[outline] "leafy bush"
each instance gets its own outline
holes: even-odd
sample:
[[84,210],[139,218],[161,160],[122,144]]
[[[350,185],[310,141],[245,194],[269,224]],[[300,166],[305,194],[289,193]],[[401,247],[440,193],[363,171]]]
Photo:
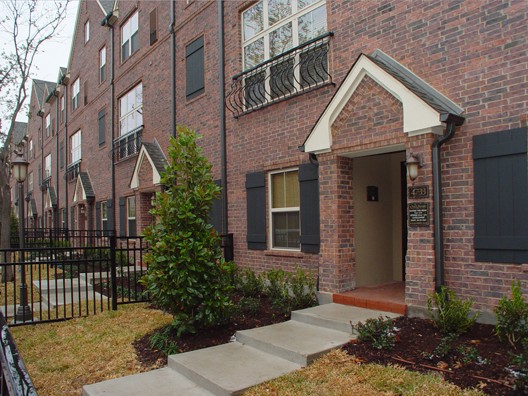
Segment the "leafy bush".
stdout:
[[521,339],[528,337],[528,305],[524,299],[522,294],[521,285],[519,281],[511,283],[511,299],[505,296],[500,300],[498,305],[495,309],[495,312],[497,320],[495,331],[496,335],[502,340],[507,339],[512,346],[516,346]]
[[427,305],[429,313],[437,328],[444,334],[454,334],[459,335],[469,330],[475,323],[480,313],[478,312],[471,316],[471,310],[473,303],[472,299],[462,300],[457,297],[454,291],[450,290],[446,287],[442,286],[440,292],[435,292],[432,296],[428,296],[427,301]]
[[163,352],[167,355],[177,354],[180,351],[176,342],[172,340],[170,334],[172,329],[171,326],[168,326],[163,329],[155,333],[149,338],[150,346],[154,349],[159,350]]
[[235,274],[235,286],[236,290],[240,292],[243,296],[248,297],[257,297],[264,293],[265,288],[265,284],[264,279],[261,274],[257,275],[251,270],[246,268],[242,269],[237,267]]
[[310,307],[317,305],[316,286],[314,278],[307,273],[301,268],[297,268],[289,277],[289,283],[291,291],[292,307],[295,310]]
[[355,325],[352,325],[352,331],[356,333],[359,341],[369,343],[373,348],[380,349],[384,349],[388,350],[395,346],[396,334],[397,329],[395,328],[394,321],[388,317],[379,316],[378,318],[371,318],[366,320],[365,323],[359,322]]
[[222,256],[219,235],[208,222],[209,214],[213,201],[220,193],[220,187],[214,183],[210,164],[196,143],[197,137],[193,130],[183,127],[178,127],[177,138],[172,138],[168,147],[169,163],[161,178],[165,190],[156,194],[155,205],[150,213],[157,218],[157,222],[144,230],[144,235],[151,247],[145,258],[149,265],[149,269],[143,280],[149,294],[155,304],[173,315],[173,325],[177,332],[177,336],[221,323],[226,317],[232,305],[229,295],[233,288],[232,281],[233,265],[225,262]]
[[288,274],[281,269],[277,270],[269,270],[266,274],[268,282],[266,292],[270,299],[273,307],[275,309],[282,313],[287,313],[291,311],[291,302],[289,294],[288,278]]
[[522,349],[520,353],[514,356],[512,362],[513,366],[509,367],[508,370],[513,377],[514,381],[515,389],[521,391],[523,395],[528,393],[528,339],[522,339]]
[[237,305],[238,311],[239,313],[244,314],[253,315],[258,313],[260,309],[261,305],[261,301],[259,298],[253,297],[249,297],[245,296],[247,297],[242,297],[239,301]]

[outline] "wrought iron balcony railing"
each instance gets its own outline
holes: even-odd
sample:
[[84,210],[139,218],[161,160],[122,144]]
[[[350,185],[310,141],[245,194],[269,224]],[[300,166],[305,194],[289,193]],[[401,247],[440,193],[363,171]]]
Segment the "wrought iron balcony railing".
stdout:
[[138,154],[142,144],[142,136],[143,126],[142,126],[114,140],[113,145],[112,154],[114,162],[118,162],[134,155]]
[[287,51],[233,77],[231,89],[227,95],[226,106],[236,118],[244,114],[333,82],[329,71],[328,62],[329,42],[334,33],[328,32]]
[[77,176],[79,175],[80,171],[81,160],[80,160],[68,165],[66,170],[65,177],[67,181],[72,181],[76,180]]

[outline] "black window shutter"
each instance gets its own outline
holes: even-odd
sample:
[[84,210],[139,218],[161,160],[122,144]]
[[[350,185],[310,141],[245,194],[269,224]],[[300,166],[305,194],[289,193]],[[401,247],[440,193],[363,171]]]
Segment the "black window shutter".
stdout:
[[527,127],[509,130],[473,137],[475,222],[475,261],[510,263],[528,263],[528,171],[527,148]]
[[157,40],[157,8],[154,8],[150,13],[150,45],[154,44]]
[[113,201],[112,199],[108,199],[107,202],[107,229],[110,231],[114,231],[115,226],[114,223],[114,218]]
[[38,166],[38,181],[39,187],[41,186],[42,182],[42,166],[40,163]]
[[265,184],[265,176],[264,172],[256,172],[247,174],[246,175],[247,214],[247,237],[248,249],[255,250],[266,250],[266,207]]
[[101,202],[97,202],[95,203],[96,215],[96,220],[95,222],[96,230],[101,230]]
[[61,169],[63,169],[65,164],[65,158],[64,153],[65,155],[64,148],[64,142],[63,140],[60,144],[59,158],[60,168]]
[[[210,224],[214,227],[216,231],[220,234],[222,233],[222,193],[213,201],[209,214],[209,220]],[[220,178],[219,180],[215,180],[215,184],[222,187]]]
[[101,145],[105,143],[106,128],[105,127],[105,110],[103,110],[99,112],[98,116],[98,120],[99,140],[99,145]]
[[301,233],[300,237],[301,243],[301,251],[308,253],[318,253],[320,245],[320,224],[318,166],[310,163],[300,165],[299,170],[300,204],[300,211]]
[[201,36],[186,47],[186,98],[191,99],[203,93],[204,91],[204,37]]
[[119,228],[120,232],[119,235],[122,236],[126,236],[127,223],[126,208],[126,198],[124,197],[119,197]]

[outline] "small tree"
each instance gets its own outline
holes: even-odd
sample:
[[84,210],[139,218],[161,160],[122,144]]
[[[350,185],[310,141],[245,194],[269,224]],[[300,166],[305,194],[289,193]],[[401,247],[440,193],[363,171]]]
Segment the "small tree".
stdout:
[[149,265],[149,270],[143,281],[150,296],[156,305],[172,314],[174,318],[172,323],[179,335],[216,324],[223,319],[231,306],[229,295],[232,290],[232,265],[226,263],[221,254],[220,238],[208,221],[209,212],[214,199],[220,194],[220,188],[214,182],[211,171],[211,166],[196,143],[197,137],[193,130],[178,126],[178,138],[172,138],[168,150],[169,164],[160,179],[166,190],[156,194],[155,206],[151,211],[157,221],[143,232],[151,247],[146,259]]

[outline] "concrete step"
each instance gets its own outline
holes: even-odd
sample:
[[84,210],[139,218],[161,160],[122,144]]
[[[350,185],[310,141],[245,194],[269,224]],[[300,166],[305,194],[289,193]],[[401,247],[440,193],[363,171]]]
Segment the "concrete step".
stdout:
[[200,387],[180,374],[169,368],[161,369],[106,381],[94,384],[83,386],[82,396],[115,396],[119,395],[134,396],[154,395],[161,396],[183,395],[188,396],[212,396],[214,395],[205,389]]
[[93,290],[92,286],[83,281],[76,278],[63,278],[65,279],[59,278],[61,279],[39,280],[34,280],[33,285],[38,288],[41,294],[44,294],[48,292],[58,293],[63,292],[79,291],[84,292],[87,290]]
[[283,323],[236,332],[236,338],[237,342],[256,348],[264,352],[272,354],[305,367],[318,357],[331,350],[339,347],[349,342],[351,337],[350,333],[330,329],[312,325],[296,321],[289,321]]
[[193,382],[217,395],[227,396],[232,395],[238,395],[250,387],[281,376],[298,369],[302,366],[237,342],[231,343],[176,355],[169,356],[168,363],[169,367],[183,375]]
[[367,309],[353,306],[331,303],[292,312],[291,320],[340,331],[352,334],[352,328],[351,324],[357,324],[357,322],[363,322],[367,319],[372,318],[376,318],[380,316],[387,316],[393,318],[400,316],[399,314]]
[[88,303],[92,306],[95,299],[97,306],[103,304],[104,308],[108,306],[108,297],[105,296],[92,290],[87,293],[85,292],[80,292],[76,291],[72,293],[68,291],[66,292],[51,293],[41,294],[41,299],[44,303],[48,305],[51,310],[59,306],[71,304],[76,304],[80,302],[84,303],[87,301],[91,301]]

